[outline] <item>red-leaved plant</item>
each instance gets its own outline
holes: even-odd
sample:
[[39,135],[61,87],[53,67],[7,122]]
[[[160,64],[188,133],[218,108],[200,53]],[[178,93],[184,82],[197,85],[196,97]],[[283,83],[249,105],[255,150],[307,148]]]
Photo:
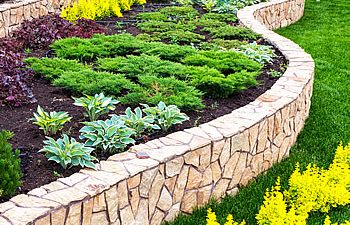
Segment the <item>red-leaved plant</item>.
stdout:
[[106,33],[106,28],[91,20],[83,19],[79,20],[74,24],[63,19],[56,15],[48,15],[30,21],[26,21],[16,30],[12,34],[10,38],[0,38],[0,105],[4,104],[9,105],[18,106],[22,104],[36,102],[35,96],[34,96],[30,87],[30,79],[33,75],[33,71],[25,66],[22,60],[24,56],[25,49],[36,50],[47,50],[54,41],[60,39],[74,36],[84,38],[90,38],[93,34],[100,33]]

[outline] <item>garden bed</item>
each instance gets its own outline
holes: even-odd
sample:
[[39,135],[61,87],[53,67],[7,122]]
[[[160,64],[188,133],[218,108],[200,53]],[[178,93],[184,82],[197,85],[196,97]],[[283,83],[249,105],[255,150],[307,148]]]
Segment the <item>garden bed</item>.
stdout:
[[[16,134],[11,141],[14,148],[18,148],[21,153],[21,168],[23,173],[22,184],[16,194],[25,193],[31,190],[53,181],[60,177],[68,176],[78,171],[78,169],[64,170],[58,165],[53,162],[49,162],[46,157],[38,152],[43,146],[45,135],[39,131],[37,126],[33,125],[30,120],[38,105],[42,106],[46,111],[67,111],[74,118],[66,127],[63,132],[79,140],[79,130],[84,126],[80,123],[85,121],[82,109],[73,105],[72,92],[64,88],[52,86],[48,80],[43,77],[38,77],[30,80],[29,84],[37,101],[35,104],[26,104],[20,107],[14,107],[2,106],[0,112],[0,117],[4,118],[11,114],[11,117],[6,120],[0,121],[0,128],[12,131]],[[182,124],[175,126],[166,132],[158,132],[148,135],[144,135],[142,139],[137,140],[138,144],[161,137],[173,132],[178,131],[205,123],[231,112],[236,109],[245,105],[254,100],[272,86],[279,77],[271,77],[270,71],[275,71],[279,73],[283,73],[286,60],[278,50],[271,46],[275,54],[271,62],[265,64],[257,77],[258,85],[250,87],[246,90],[236,92],[225,98],[214,98],[206,95],[203,99],[204,109],[191,110],[187,109],[186,112],[190,119]],[[123,32],[131,33],[133,36],[145,33],[138,28],[137,22],[142,22],[136,17],[138,13],[153,12],[165,6],[169,6],[169,4],[148,4],[143,7],[135,7],[135,9],[124,14],[124,18],[108,18],[98,22],[106,27],[106,34],[113,35]],[[56,54],[45,46],[26,53],[26,57],[52,57]],[[202,27],[197,27],[194,32],[205,37],[203,41],[207,42],[212,39],[210,33],[201,31]],[[119,105],[113,113],[118,115],[123,114],[126,108],[133,105],[127,104]],[[260,37],[256,40],[259,44],[270,45]],[[103,160],[108,158],[111,154],[105,155],[100,154],[99,159]],[[241,41],[251,42],[254,40],[242,38]],[[205,12],[198,7],[197,9],[202,16]],[[236,22],[229,22],[229,25],[238,26]],[[169,44],[169,40],[163,40],[164,42]],[[107,119],[107,116],[103,116],[102,119]],[[7,198],[2,198],[2,201],[7,200]],[[53,137],[58,138],[59,134]]]
[[[305,52],[288,40],[283,40],[251,18],[254,11],[260,12],[261,4],[239,17],[244,23],[252,24],[254,29],[260,32],[280,49],[290,49],[282,53],[289,59],[289,66],[282,78],[278,79],[272,88],[250,103],[214,120],[196,127],[173,133],[165,137],[134,146],[131,151],[112,156],[105,161],[101,161],[101,166],[97,171],[84,169],[73,175],[33,190],[26,195],[18,195],[0,206],[0,222],[7,224],[51,224],[60,223],[77,224],[81,223],[102,224],[133,224],[138,221],[144,224],[159,224],[163,221],[171,221],[178,212],[191,213],[192,207],[204,205],[211,198],[219,198],[226,193],[234,194],[241,187],[267,169],[274,163],[289,155],[289,150],[303,126],[309,110],[312,91],[313,61]],[[273,11],[259,16],[277,23],[291,17],[298,19],[303,15],[303,1],[291,0],[282,2],[263,4],[264,8]],[[138,157],[147,154],[149,159],[142,159]]]

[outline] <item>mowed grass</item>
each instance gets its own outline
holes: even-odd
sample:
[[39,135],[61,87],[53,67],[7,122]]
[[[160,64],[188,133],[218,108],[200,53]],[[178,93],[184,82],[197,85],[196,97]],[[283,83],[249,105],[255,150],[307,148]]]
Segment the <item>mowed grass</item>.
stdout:
[[[225,197],[221,203],[213,202],[204,208],[198,209],[190,216],[181,215],[173,222],[167,224],[178,225],[205,225],[206,210],[209,206],[215,211],[222,225],[227,214],[231,213],[236,221],[246,220],[247,224],[256,224],[255,216],[263,202],[263,197],[266,189],[272,187],[276,181],[277,177],[281,177],[282,184],[285,186],[298,161],[303,169],[310,163],[327,168],[333,159],[335,150],[340,141],[347,143],[350,139],[350,0],[321,0],[317,2],[313,0],[307,0],[304,17],[295,24],[283,29],[278,30],[277,32],[299,44],[307,52],[311,54],[316,64],[314,88],[310,115],[302,132],[299,136],[297,142],[292,149],[290,157],[273,167],[265,174],[259,177],[247,187],[242,189],[235,197]],[[332,222],[342,222],[350,219],[350,206],[330,210],[330,215]],[[326,216],[324,213],[312,213],[307,224],[322,224]]]

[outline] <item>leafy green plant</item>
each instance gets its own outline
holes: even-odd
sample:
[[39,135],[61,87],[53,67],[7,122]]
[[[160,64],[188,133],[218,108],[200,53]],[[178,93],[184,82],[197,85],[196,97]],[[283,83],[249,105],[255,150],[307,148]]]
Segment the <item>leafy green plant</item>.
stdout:
[[191,0],[176,0],[177,3],[183,6],[190,6],[194,4],[195,3]]
[[114,96],[118,95],[122,92],[127,92],[136,88],[138,86],[120,74],[115,74],[104,72],[97,72],[90,69],[88,70],[83,70],[79,72],[66,72],[61,75],[58,79],[54,80],[53,84],[57,86],[63,87],[70,91],[74,94],[81,95],[81,94],[94,95],[102,92],[107,95]]
[[209,42],[204,42],[199,45],[199,48],[202,50],[206,50],[221,51],[225,51],[238,48],[242,45],[248,44],[245,42],[237,40],[230,40],[218,39],[214,39]]
[[213,77],[206,74],[202,74],[197,76],[192,80],[192,84],[198,89],[204,92],[208,96],[216,98],[225,98],[232,94],[246,89],[250,87],[258,84],[256,77],[259,73],[257,72],[253,72],[241,71],[236,73],[228,75],[227,77],[223,76],[219,76]]
[[147,21],[167,21],[168,19],[167,15],[164,14],[160,12],[144,12],[137,14],[136,18],[140,20]]
[[118,152],[122,152],[127,145],[135,143],[135,140],[130,137],[135,134],[134,130],[126,126],[124,121],[120,117],[113,115],[111,118],[104,121],[100,120],[91,122],[86,122],[82,123],[85,125],[80,131],[81,135],[80,136],[81,139],[86,139],[85,145],[90,147],[94,147],[100,149],[104,152],[109,152],[113,153]]
[[82,144],[78,142],[73,138],[69,138],[66,134],[63,134],[62,138],[55,140],[49,136],[44,142],[44,146],[39,152],[45,153],[45,155],[50,161],[54,161],[59,164],[65,169],[75,166],[87,167],[91,168],[96,169],[96,165],[93,162],[98,160],[93,156],[90,155],[94,149],[89,147],[87,147]]
[[16,190],[21,184],[21,179],[22,175],[20,165],[19,150],[12,151],[12,147],[8,142],[9,137],[7,130],[2,130],[0,133],[0,196],[10,196],[14,194]]
[[164,32],[174,30],[178,30],[193,31],[196,27],[190,24],[182,23],[169,22],[159,21],[145,21],[147,22],[142,22],[137,24],[137,27],[141,30],[145,32]]
[[206,75],[207,74],[201,74],[193,79],[191,84],[195,86],[198,89],[204,92],[206,96],[208,96],[218,98],[223,98],[227,97],[234,92],[234,87],[235,89],[234,83],[233,81],[225,77],[224,75],[215,77]]
[[24,59],[24,62],[38,74],[42,75],[44,77],[49,80],[52,80],[57,78],[62,74],[65,72],[69,71],[78,72],[80,71],[88,68],[87,66],[77,62],[76,60],[69,60],[58,58],[48,58],[46,57],[40,58],[31,57],[29,58]]
[[263,45],[259,45],[255,42],[244,45],[241,45],[236,51],[243,53],[245,55],[251,59],[262,64],[266,64],[271,62],[276,55],[275,54],[272,47],[270,46]]
[[149,42],[154,42],[161,41],[161,39],[157,37],[151,36],[150,34],[144,33],[140,33],[142,34],[139,34],[135,37],[138,39],[142,41]]
[[246,56],[244,54],[233,51],[200,51],[200,53],[187,56],[183,61],[185,64],[190,65],[197,66],[206,65],[209,67],[214,68],[227,75],[233,73],[238,72],[243,70],[252,71],[261,71],[262,65],[250,59]]
[[131,54],[141,47],[146,43],[138,39],[130,34],[118,34],[114,35],[94,35],[91,39],[87,39],[77,38],[76,37],[63,39],[55,41],[51,46],[51,47],[59,58],[71,59],[75,59],[81,61],[91,61],[97,58],[103,57],[122,56],[126,55]]
[[[107,36],[103,35],[96,35],[90,39],[72,38],[68,38],[56,41],[52,46],[57,56],[61,58],[78,60],[83,61],[89,61],[94,60],[97,58],[101,58],[130,55],[134,53],[137,54],[144,53],[150,55],[157,55],[162,59],[174,61],[178,61],[186,55],[191,54],[196,52],[196,49],[189,46],[168,45],[160,42],[147,42],[140,40],[140,39],[129,34],[120,34],[116,35]],[[161,37],[157,37],[157,35],[153,35],[149,38],[160,40]]]
[[67,112],[55,112],[57,111],[51,112],[45,112],[43,108],[38,105],[37,109],[37,113],[34,113],[34,119],[30,119],[34,121],[33,123],[37,125],[43,130],[45,135],[55,135],[58,131],[62,130],[65,123],[70,121],[72,119],[71,118]]
[[115,110],[115,105],[119,103],[119,101],[114,99],[111,97],[105,97],[103,93],[99,93],[101,94],[97,94],[94,96],[85,95],[85,97],[76,98],[72,98],[76,101],[72,104],[82,107],[87,111],[83,114],[86,116],[91,120],[89,121],[94,121],[98,119],[98,117],[104,114],[106,114],[111,110]]
[[122,103],[136,105],[142,102],[150,104],[158,104],[158,102],[163,101],[168,104],[173,104],[184,110],[195,110],[199,109],[204,108],[201,98],[203,94],[198,90],[192,86],[183,81],[178,80],[173,77],[164,78],[160,78],[153,76],[139,76],[139,82],[142,89],[135,92],[131,92],[125,96],[118,98]]
[[114,26],[114,27],[118,29],[122,29],[124,27],[124,23],[119,21],[117,21]]
[[216,0],[200,0],[200,2],[199,0],[200,4],[206,11],[211,12],[213,9],[218,3],[218,1]]
[[172,44],[186,44],[197,43],[202,41],[206,39],[205,38],[204,36],[193,32],[181,30],[172,30],[170,31],[158,33],[153,33],[153,36],[160,38],[162,41],[171,43]]
[[171,44],[165,45],[167,44],[159,43],[150,44],[146,45],[144,45],[139,51],[148,55],[152,55],[157,56],[161,59],[166,60],[177,62],[181,62],[181,61],[185,56],[193,54],[197,52],[197,50],[189,46],[182,46]]
[[199,12],[195,9],[193,7],[187,6],[172,6],[168,7],[165,7],[160,9],[159,12],[167,17],[168,20],[173,21],[177,21],[175,22],[190,20],[195,19],[199,14]]
[[133,129],[135,132],[135,137],[140,137],[145,131],[149,131],[153,129],[160,129],[159,125],[154,124],[155,120],[154,121],[154,116],[150,115],[143,116],[142,110],[138,107],[134,109],[134,113],[129,106],[128,107],[125,111],[125,115],[121,115],[120,118],[124,121],[126,126]]
[[3,130],[6,134],[7,139],[10,140],[14,137],[15,133],[14,135],[14,132],[7,130]]
[[235,14],[229,13],[220,14],[216,13],[206,13],[202,15],[201,19],[204,20],[211,20],[223,22],[229,23],[230,22],[236,22],[237,20],[237,18]]
[[171,105],[167,106],[164,102],[160,101],[155,107],[150,107],[150,106],[146,104],[142,104],[143,108],[144,107],[143,111],[148,115],[150,115],[154,117],[155,118],[155,122],[163,131],[167,131],[170,127],[176,124],[180,124],[189,119],[189,118],[185,113],[181,113],[180,109],[175,105]]
[[249,28],[226,25],[227,26],[213,28],[215,27],[204,28],[203,30],[208,31],[212,36],[212,38],[220,38],[228,40],[236,39],[253,40],[254,40],[261,36],[249,29]]
[[215,27],[213,28],[218,27],[225,26],[226,24],[227,23],[216,20],[210,19],[205,19],[201,18],[201,19],[194,20],[190,22],[190,23],[195,25],[199,27],[204,27],[202,28],[207,27],[207,28],[210,27]]
[[243,42],[238,40],[230,40],[218,39],[214,39],[210,42],[217,45],[218,45],[223,48],[223,49],[228,50],[235,48],[238,48],[243,45],[247,44],[247,42]]
[[125,58],[124,57],[108,58],[99,59],[96,64],[96,68],[100,70],[116,73],[123,73],[129,78],[134,80],[143,76],[149,76],[151,75],[161,77],[175,77],[181,80],[190,80],[194,76],[201,73],[206,73],[214,76],[221,73],[215,69],[207,67],[189,66],[178,63],[172,62],[166,60],[162,60],[158,57],[154,56],[149,56],[143,54],[139,56],[129,56]]
[[272,69],[270,69],[268,73],[271,77],[275,78],[279,78],[280,77],[284,75],[280,72]]

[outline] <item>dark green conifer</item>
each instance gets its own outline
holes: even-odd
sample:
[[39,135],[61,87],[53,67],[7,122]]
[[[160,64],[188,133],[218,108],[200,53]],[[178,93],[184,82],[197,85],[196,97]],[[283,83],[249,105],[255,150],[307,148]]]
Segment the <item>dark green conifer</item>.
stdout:
[[0,196],[10,196],[14,194],[16,190],[21,184],[20,180],[22,175],[20,165],[19,150],[12,151],[12,146],[8,142],[9,136],[7,131],[3,130],[0,133]]

